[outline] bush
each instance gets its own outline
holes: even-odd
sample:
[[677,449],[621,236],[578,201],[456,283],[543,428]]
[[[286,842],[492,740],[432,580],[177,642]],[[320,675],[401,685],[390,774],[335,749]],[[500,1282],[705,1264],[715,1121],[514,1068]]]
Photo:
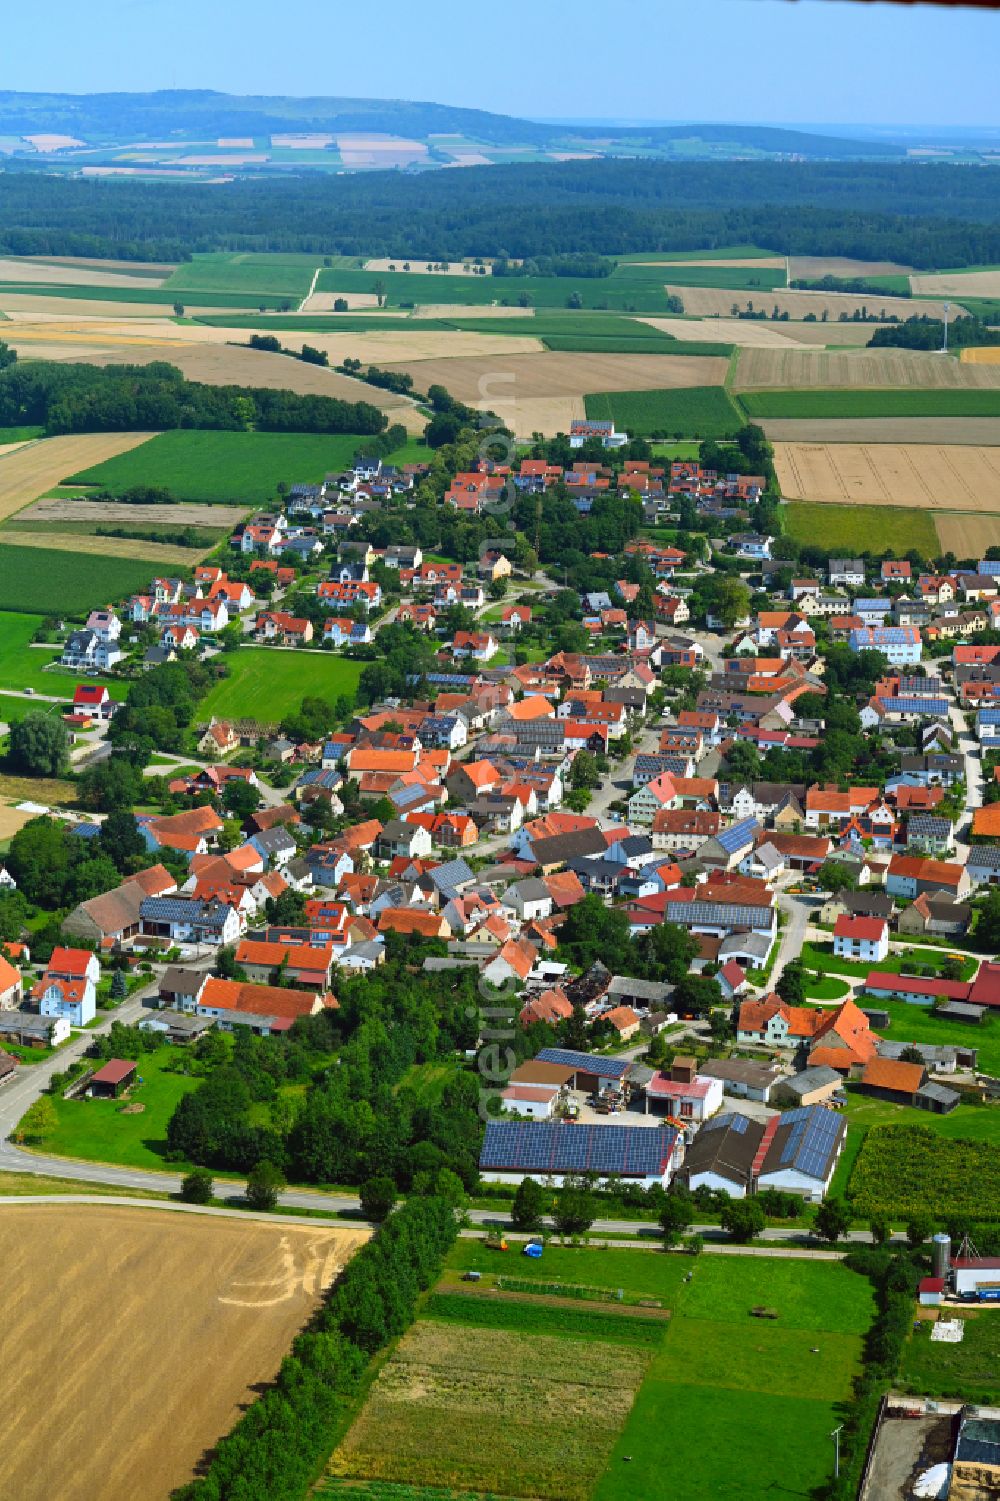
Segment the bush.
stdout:
[[279,1194],[286,1185],[280,1170],[271,1162],[265,1160],[260,1162],[253,1168],[248,1176],[246,1195],[247,1202],[253,1209],[263,1212],[273,1211],[277,1204]]
[[206,1205],[210,1203],[214,1194],[214,1181],[210,1172],[203,1168],[196,1168],[185,1176],[182,1182],[180,1193],[181,1200],[186,1203],[200,1205]]
[[397,1201],[397,1191],[393,1179],[385,1175],[371,1178],[360,1187],[360,1203],[362,1212],[366,1219],[378,1222],[386,1220],[391,1213]]

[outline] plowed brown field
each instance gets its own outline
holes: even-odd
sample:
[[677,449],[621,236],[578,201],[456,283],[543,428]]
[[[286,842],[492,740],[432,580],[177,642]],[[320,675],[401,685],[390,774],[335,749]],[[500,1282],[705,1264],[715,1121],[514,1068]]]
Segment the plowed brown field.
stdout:
[[784,497],[818,502],[880,504],[927,509],[953,509],[1000,514],[1000,448],[950,445],[935,445],[779,443],[775,445],[775,467]]
[[173,1489],[189,1481],[201,1457],[230,1429],[258,1383],[272,1379],[295,1334],[307,1321],[327,1285],[366,1238],[364,1231],[226,1219],[123,1207],[55,1204],[0,1206],[0,1250],[9,1286],[17,1290],[6,1306],[0,1393],[8,1419],[0,1494],[13,1501],[165,1501]]

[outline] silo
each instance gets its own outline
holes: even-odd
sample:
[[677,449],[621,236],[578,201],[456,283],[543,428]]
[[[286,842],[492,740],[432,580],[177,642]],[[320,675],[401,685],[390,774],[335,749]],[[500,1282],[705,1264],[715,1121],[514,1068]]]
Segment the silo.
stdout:
[[947,1279],[950,1271],[951,1255],[951,1238],[947,1233],[939,1232],[932,1237],[933,1277]]

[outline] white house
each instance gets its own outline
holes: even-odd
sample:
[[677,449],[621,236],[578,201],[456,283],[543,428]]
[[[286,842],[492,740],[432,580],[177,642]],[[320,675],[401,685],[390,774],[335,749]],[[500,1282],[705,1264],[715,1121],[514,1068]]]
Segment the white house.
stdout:
[[840,957],[867,962],[881,962],[887,957],[889,950],[889,924],[883,919],[843,914],[837,918],[834,930],[834,953]]
[[559,1085],[552,1084],[540,1084],[511,1082],[502,1092],[502,1107],[505,1112],[535,1120],[549,1120],[553,1118],[560,1093]]

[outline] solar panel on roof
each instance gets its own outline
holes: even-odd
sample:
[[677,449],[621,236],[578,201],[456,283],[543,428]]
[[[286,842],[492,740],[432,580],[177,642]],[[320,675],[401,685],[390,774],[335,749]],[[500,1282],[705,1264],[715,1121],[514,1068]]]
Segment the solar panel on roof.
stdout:
[[536,1061],[560,1064],[582,1071],[611,1078],[622,1078],[630,1066],[630,1061],[603,1057],[575,1050],[550,1047],[541,1050],[537,1056]]
[[559,1123],[524,1123],[492,1122],[487,1125],[480,1162],[480,1168],[546,1174],[580,1173],[592,1170],[601,1176],[626,1173],[632,1176],[656,1176],[663,1172],[678,1135],[673,1128],[602,1125],[566,1125]]
[[727,829],[720,832],[716,837],[717,841],[727,853],[731,853],[752,841],[759,826],[753,818],[743,820]]

